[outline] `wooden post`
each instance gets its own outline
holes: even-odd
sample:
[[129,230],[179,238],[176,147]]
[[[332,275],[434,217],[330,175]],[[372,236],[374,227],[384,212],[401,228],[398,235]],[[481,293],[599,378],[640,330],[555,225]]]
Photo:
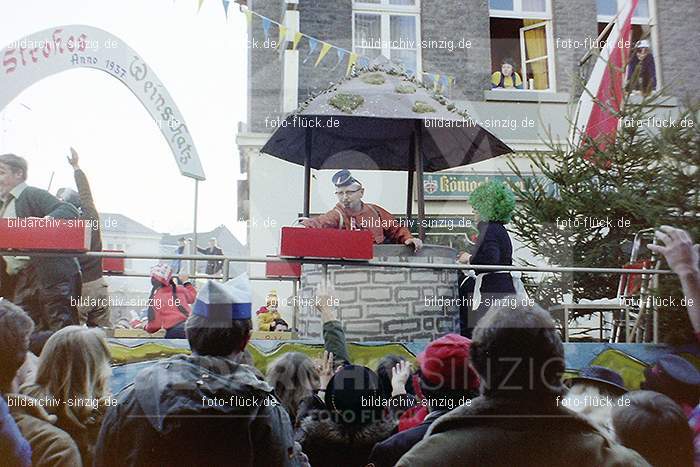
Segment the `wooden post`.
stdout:
[[307,128],[305,132],[305,151],[306,149],[304,165],[304,197],[303,216],[308,218],[310,215],[310,198],[311,170],[311,144],[312,140],[311,135],[311,129]]
[[415,140],[414,144],[415,148],[415,165],[417,177],[418,218],[419,236],[421,241],[425,241],[425,228],[423,224],[423,221],[425,217],[425,208],[424,189],[422,139],[422,120],[416,120],[415,136]]
[[415,138],[412,138],[409,147],[409,152],[408,156],[409,168],[407,174],[407,199],[406,212],[407,222],[409,226],[412,216],[413,200],[413,190],[415,167]]

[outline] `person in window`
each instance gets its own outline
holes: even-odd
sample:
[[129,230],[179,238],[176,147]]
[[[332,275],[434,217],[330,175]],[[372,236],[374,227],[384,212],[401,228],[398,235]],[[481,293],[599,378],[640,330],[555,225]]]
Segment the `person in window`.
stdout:
[[515,63],[513,59],[509,58],[505,58],[502,62],[500,71],[494,72],[491,77],[491,81],[492,89],[500,88],[507,89],[523,89],[523,83],[521,77],[515,70]]
[[655,61],[650,49],[650,42],[647,40],[640,40],[636,45],[635,52],[631,58],[627,71],[627,90],[630,92],[638,92],[645,96],[650,95],[657,85],[656,74]]

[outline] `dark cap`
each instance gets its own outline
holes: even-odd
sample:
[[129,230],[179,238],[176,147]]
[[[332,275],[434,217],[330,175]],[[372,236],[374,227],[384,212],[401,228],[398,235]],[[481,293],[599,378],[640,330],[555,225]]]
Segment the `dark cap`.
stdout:
[[624,386],[624,381],[620,374],[613,370],[602,366],[590,366],[580,370],[579,375],[566,380],[567,384],[570,386],[580,381],[582,382],[589,381],[599,383],[616,392],[622,394],[628,392],[628,389]]
[[379,380],[377,374],[367,367],[356,365],[346,365],[335,373],[327,385],[325,396],[325,404],[328,409],[340,416],[339,420],[346,424],[366,424],[378,418],[383,411],[383,407],[379,400]]
[[700,373],[696,367],[690,362],[679,355],[670,354],[662,357],[657,361],[655,365],[646,369],[644,373],[646,379],[641,384],[642,389],[652,390],[666,395],[670,397],[679,404],[684,404],[695,407],[700,396]]
[[333,184],[337,187],[342,187],[351,185],[355,183],[362,185],[361,183],[353,177],[350,171],[345,169],[339,171],[333,175],[332,180]]
[[671,355],[666,355],[658,360],[657,365],[668,375],[675,380],[681,383],[694,386],[700,385],[700,373],[696,367],[689,361],[678,355],[670,354]]

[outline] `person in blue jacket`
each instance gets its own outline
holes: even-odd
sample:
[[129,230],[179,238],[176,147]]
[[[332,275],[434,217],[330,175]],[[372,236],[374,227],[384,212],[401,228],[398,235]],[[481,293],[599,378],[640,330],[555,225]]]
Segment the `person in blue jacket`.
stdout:
[[10,412],[5,398],[15,390],[13,382],[19,369],[25,360],[29,347],[29,337],[35,326],[23,310],[0,296],[0,341],[2,345],[0,349],[0,465],[5,466],[30,467],[32,463],[32,452],[29,442],[24,438]]

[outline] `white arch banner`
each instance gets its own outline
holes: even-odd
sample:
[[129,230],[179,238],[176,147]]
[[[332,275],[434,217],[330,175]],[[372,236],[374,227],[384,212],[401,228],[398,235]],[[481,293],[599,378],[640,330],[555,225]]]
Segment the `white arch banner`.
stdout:
[[183,117],[163,84],[140,56],[119,38],[101,29],[83,25],[65,25],[34,33],[12,43],[0,51],[0,110],[4,107],[25,89],[44,78],[60,72],[76,68],[91,68],[101,70],[122,82],[141,102],[155,121],[171,149],[182,175],[204,181],[205,176],[191,135]]

